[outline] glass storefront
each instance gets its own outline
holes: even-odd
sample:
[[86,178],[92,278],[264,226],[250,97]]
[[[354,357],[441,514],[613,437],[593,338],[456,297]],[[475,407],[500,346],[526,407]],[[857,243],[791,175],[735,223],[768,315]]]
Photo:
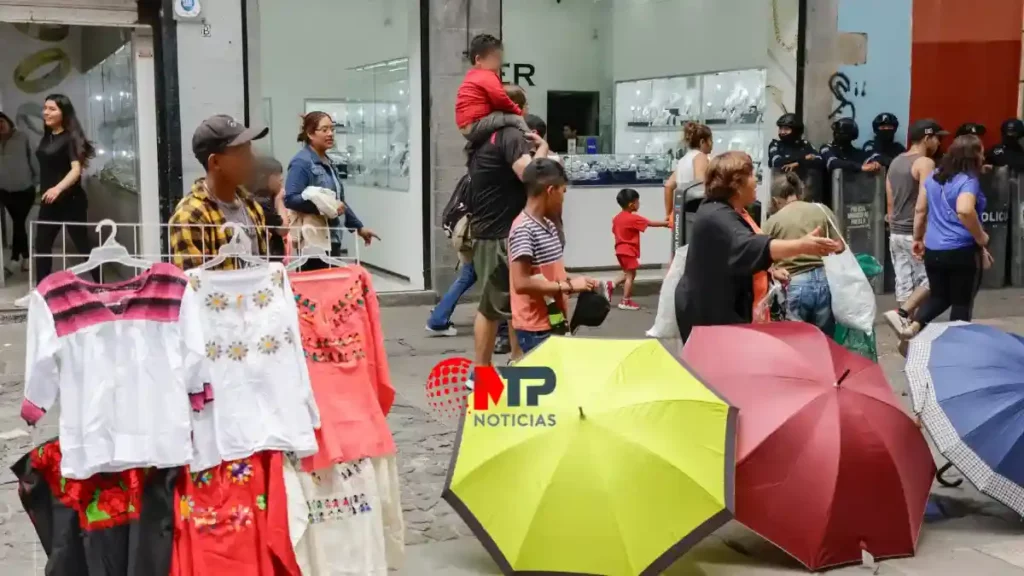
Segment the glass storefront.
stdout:
[[260,143],[260,152],[271,155],[286,166],[299,149],[300,116],[313,111],[327,112],[335,122],[335,146],[327,154],[344,179],[346,203],[382,240],[367,247],[353,235],[345,235],[348,257],[357,257],[374,275],[377,292],[423,289],[422,179],[417,177],[422,156],[419,66],[419,1],[308,0],[299,12],[289,0],[248,0],[249,9],[258,12],[259,30],[249,29],[250,43],[258,42],[258,50],[250,50],[250,70],[255,69],[260,81],[249,95],[254,117],[261,118],[271,128],[270,137]]
[[[767,145],[774,133],[774,122],[785,107],[792,110],[792,97],[777,79],[780,67],[774,46],[791,27],[781,20],[791,13],[788,0],[752,3],[744,0],[662,0],[654,3],[626,0],[521,0],[501,3],[506,67],[502,79],[526,89],[529,111],[547,121],[552,149],[564,154],[572,186],[565,205],[566,266],[581,270],[617,269],[610,223],[620,209],[614,198],[621,188],[635,188],[641,195],[640,213],[654,221],[666,219],[663,184],[688,149],[682,138],[684,124],[691,121],[708,125],[714,135],[712,155],[731,150],[747,151],[759,167],[766,162]],[[654,228],[642,237],[642,264],[656,268],[667,263],[671,255],[669,230]]]

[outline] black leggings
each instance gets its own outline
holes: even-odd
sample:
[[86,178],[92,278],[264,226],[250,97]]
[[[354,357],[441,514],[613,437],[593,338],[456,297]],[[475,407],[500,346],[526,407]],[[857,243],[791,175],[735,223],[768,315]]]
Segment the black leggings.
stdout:
[[925,250],[924,264],[929,282],[930,294],[916,314],[915,320],[923,326],[934,320],[950,308],[950,321],[971,321],[974,299],[980,286],[980,254],[978,248],[974,246],[951,250]]
[[34,203],[35,197],[35,187],[20,191],[14,191],[0,190],[0,202],[11,217],[13,225],[12,259],[16,260],[29,257],[29,246],[26,228],[26,221]]
[[[39,211],[38,220],[44,222],[68,223],[67,233],[79,254],[88,255],[93,247],[84,224],[87,219],[88,202],[84,191],[69,192],[70,196],[58,198],[55,203],[42,203]],[[34,243],[36,254],[54,254],[53,245],[63,229],[60,225],[38,224]],[[51,257],[35,256],[36,285],[51,273],[53,264]],[[94,268],[90,273],[94,281],[99,282],[99,268]]]

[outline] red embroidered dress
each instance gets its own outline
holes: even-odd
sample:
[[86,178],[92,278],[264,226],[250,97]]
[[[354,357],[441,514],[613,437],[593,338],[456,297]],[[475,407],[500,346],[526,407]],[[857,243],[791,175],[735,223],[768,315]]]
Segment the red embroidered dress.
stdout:
[[360,266],[353,266],[299,273],[288,276],[299,308],[299,330],[315,397],[321,417],[321,427],[316,433],[319,449],[318,453],[301,461],[303,468],[310,471],[328,468],[335,464],[371,457],[391,455],[397,451],[385,418],[394,400],[395,392],[391,384],[380,321],[378,299],[372,287],[370,274]]
[[174,550],[170,574],[174,576],[301,576],[289,536],[287,502],[283,473],[283,455],[279,452],[261,452],[248,458],[224,463],[216,467],[200,472],[182,475],[175,493],[178,508],[174,516]]

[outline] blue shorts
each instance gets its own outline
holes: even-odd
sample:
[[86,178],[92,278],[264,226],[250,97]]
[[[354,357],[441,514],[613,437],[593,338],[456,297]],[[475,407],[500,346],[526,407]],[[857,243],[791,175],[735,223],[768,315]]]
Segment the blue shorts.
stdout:
[[552,335],[552,330],[530,332],[516,329],[515,332],[518,342],[524,354],[529,352],[541,344]]

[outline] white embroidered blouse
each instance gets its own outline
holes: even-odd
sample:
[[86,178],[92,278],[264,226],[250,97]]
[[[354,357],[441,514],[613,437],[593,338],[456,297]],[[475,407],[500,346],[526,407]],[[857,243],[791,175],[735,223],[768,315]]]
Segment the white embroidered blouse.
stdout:
[[212,388],[212,401],[193,417],[195,456],[192,469],[198,471],[267,450],[290,451],[302,456],[316,454],[317,444],[314,429],[320,426],[319,414],[313,395],[299,334],[297,305],[283,266],[275,263],[268,267],[226,271],[189,270],[187,276],[201,303],[201,317]]
[[60,398],[59,439],[62,453],[61,474],[68,479],[85,479],[99,472],[111,472],[140,467],[176,467],[190,463],[192,456],[189,392],[202,392],[205,379],[204,340],[199,321],[199,301],[188,287],[184,273],[171,264],[158,264],[129,281],[112,284],[94,284],[65,271],[49,275],[31,295],[28,314],[26,368],[22,417],[32,425]]

